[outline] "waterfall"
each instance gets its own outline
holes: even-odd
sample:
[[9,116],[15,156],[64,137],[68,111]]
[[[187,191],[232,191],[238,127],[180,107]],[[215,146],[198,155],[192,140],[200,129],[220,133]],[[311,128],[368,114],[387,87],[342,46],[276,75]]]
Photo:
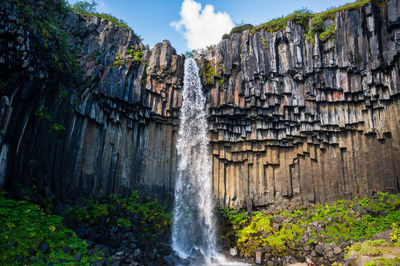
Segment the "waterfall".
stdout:
[[178,162],[178,171],[175,189],[175,198],[172,233],[172,247],[181,258],[192,258],[200,256],[204,258],[206,264],[216,253],[216,243],[215,222],[213,215],[213,204],[211,172],[211,165],[208,141],[208,127],[205,110],[205,101],[199,76],[199,70],[194,60],[190,58],[185,60],[185,66],[184,87],[182,97],[182,105],[180,117],[179,138],[177,142]]

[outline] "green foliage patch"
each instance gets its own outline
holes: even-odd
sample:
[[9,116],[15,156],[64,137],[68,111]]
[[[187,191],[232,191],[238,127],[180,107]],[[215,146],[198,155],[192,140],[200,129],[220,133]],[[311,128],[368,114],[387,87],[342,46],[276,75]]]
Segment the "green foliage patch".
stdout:
[[291,14],[285,17],[277,18],[265,23],[255,27],[252,30],[253,33],[257,31],[262,31],[260,30],[272,32],[285,29],[288,21],[292,21],[297,24],[302,25],[307,29],[308,27],[308,22],[309,20],[313,15],[312,11],[308,9],[304,8],[303,9],[297,10],[295,11]]
[[[261,210],[252,213],[248,215],[244,212],[239,212],[235,210],[225,209],[221,212],[224,218],[230,222],[235,233],[236,243],[242,255],[248,256],[253,255],[257,249],[262,249],[268,245],[269,251],[273,256],[281,256],[289,252],[293,252],[291,245],[297,242],[302,238],[304,233],[307,233],[308,243],[315,242],[335,243],[339,244],[343,241],[368,239],[376,234],[387,230],[393,227],[392,239],[397,239],[400,235],[400,229],[397,228],[400,223],[400,213],[394,203],[400,200],[400,195],[393,195],[386,193],[379,193],[375,199],[366,198],[356,199],[352,201],[342,200],[338,200],[332,203],[320,205],[316,205],[308,209],[295,208],[289,211],[277,212],[273,214],[267,214]],[[275,215],[281,216],[283,222],[274,226],[270,223]],[[360,211],[356,212],[355,209],[364,209],[369,211],[360,215]],[[321,227],[310,227],[310,224],[317,224]],[[379,214],[379,212],[384,212],[384,214]]]
[[[68,264],[72,265],[77,263],[74,259],[74,254],[81,254],[80,264],[87,265],[91,262],[101,259],[101,254],[95,252],[93,256],[87,255],[88,245],[84,240],[78,238],[71,229],[66,228],[62,223],[62,217],[48,214],[36,205],[23,201],[17,201],[6,198],[3,192],[0,192],[0,261],[2,265],[14,265],[31,264],[35,265],[54,264]],[[40,250],[39,246],[43,241],[47,242],[49,246],[49,251],[45,254]],[[62,249],[66,246],[72,248],[74,252],[68,253]]]
[[207,61],[206,70],[206,76],[208,84],[213,84],[215,75],[215,67],[212,67],[210,63],[208,62]]
[[98,223],[105,218],[106,220],[107,227],[111,228],[117,226],[130,226],[134,224],[137,230],[145,233],[150,238],[156,238],[161,235],[169,233],[172,213],[166,211],[166,207],[159,204],[156,200],[152,201],[146,199],[142,199],[137,192],[133,192],[129,198],[120,198],[113,194],[106,198],[102,199],[86,199],[86,206],[75,206],[66,211],[66,215],[77,225],[83,222],[88,222],[92,224]]
[[[323,42],[325,42],[335,38],[336,30],[334,25],[331,25],[324,30],[324,21],[330,19],[334,20],[337,12],[353,10],[357,9],[373,1],[379,4],[385,1],[382,0],[359,0],[336,8],[331,8],[323,12],[318,13],[314,13],[310,10],[305,8],[295,11],[291,14],[277,18],[262,24],[254,27],[250,24],[242,25],[232,28],[230,34],[226,34],[222,37],[223,39],[228,38],[233,34],[242,32],[245,30],[250,29],[252,33],[259,31],[264,31],[273,32],[285,29],[288,22],[291,21],[304,27],[307,40],[313,42],[315,34],[320,34],[319,38]],[[308,26],[310,21],[310,27]]]
[[142,60],[143,52],[140,48],[136,48],[132,46],[131,48],[127,50],[127,54],[133,57],[133,59],[134,63],[138,65],[140,64]]
[[59,15],[71,10],[69,4],[64,0],[57,1],[53,0],[44,0],[43,11],[39,14],[35,9],[36,1],[30,1],[16,0],[15,2],[20,12],[22,13],[21,16],[28,24],[32,25],[34,33],[42,37],[41,39],[37,41],[43,45],[43,53],[41,52],[40,56],[47,56],[49,62],[51,62],[53,67],[62,72],[72,72],[77,70],[75,51],[69,47],[70,41],[70,35],[62,28],[63,24],[62,16]]

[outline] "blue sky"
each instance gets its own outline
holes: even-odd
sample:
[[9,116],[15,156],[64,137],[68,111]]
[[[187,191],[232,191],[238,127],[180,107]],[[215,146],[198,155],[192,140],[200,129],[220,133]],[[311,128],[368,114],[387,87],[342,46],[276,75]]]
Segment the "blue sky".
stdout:
[[[99,12],[109,13],[125,21],[143,40],[143,44],[149,44],[151,48],[158,42],[168,38],[179,54],[196,47],[197,48],[217,42],[224,32],[228,31],[230,27],[243,23],[257,25],[277,17],[288,14],[295,10],[306,7],[316,12],[323,11],[330,7],[344,5],[352,0],[332,0],[328,1],[314,0],[284,0],[278,1],[264,0],[159,0],[96,0]],[[68,0],[73,4],[77,0]],[[206,4],[208,6],[205,11]]]

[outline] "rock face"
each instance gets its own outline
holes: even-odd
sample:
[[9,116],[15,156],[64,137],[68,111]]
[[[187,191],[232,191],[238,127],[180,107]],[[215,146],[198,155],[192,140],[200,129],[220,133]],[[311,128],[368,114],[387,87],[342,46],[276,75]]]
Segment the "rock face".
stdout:
[[332,40],[322,44],[316,36],[314,44],[305,40],[303,27],[289,22],[284,31],[251,33],[249,30],[233,34],[202,58],[198,58],[203,70],[203,79],[208,91],[209,126],[213,160],[213,173],[214,191],[220,207],[245,207],[246,199],[251,198],[256,205],[265,205],[282,197],[321,202],[363,194],[368,194],[381,190],[395,192],[399,190],[399,102],[400,84],[399,71],[400,37],[398,1],[387,1],[380,7],[371,3],[357,10],[336,13],[335,21],[336,27],[336,37]]
[[[206,93],[213,166],[214,193],[220,206],[243,207],[250,198],[255,205],[264,205],[282,198],[300,198],[305,201],[327,201],[380,191],[398,191],[400,174],[399,132],[400,52],[400,14],[398,1],[388,0],[380,6],[371,3],[357,10],[340,12],[335,16],[336,38],[322,44],[317,36],[314,43],[305,40],[303,27],[289,22],[285,30],[276,32],[249,32],[235,33],[206,54],[197,57]],[[167,40],[150,49],[141,43],[132,32],[97,17],[86,17],[66,12],[62,18],[64,30],[70,34],[69,45],[76,47],[80,69],[72,81],[44,65],[42,38],[22,18],[21,8],[12,1],[1,1],[0,6],[0,52],[1,88],[0,119],[2,134],[0,142],[0,185],[35,184],[45,192],[63,198],[75,195],[101,195],[135,190],[164,202],[172,200],[176,166],[176,144],[183,72],[184,56],[176,53]],[[44,8],[39,0],[35,13]],[[135,51],[143,53],[138,61]]]
[[[143,46],[132,31],[117,26],[106,20],[95,17],[86,17],[72,13],[64,13],[63,18],[65,29],[70,35],[70,45],[77,47],[77,58],[80,68],[75,77],[76,81],[59,90],[61,84],[49,84],[53,73],[47,72],[35,81],[43,84],[44,92],[40,91],[35,95],[35,84],[14,82],[5,75],[1,78],[6,87],[1,102],[1,115],[2,127],[6,133],[1,142],[1,184],[11,185],[15,183],[26,184],[34,184],[47,193],[61,198],[93,194],[97,196],[112,193],[122,193],[132,190],[139,190],[143,195],[155,197],[164,202],[170,201],[172,196],[176,164],[177,117],[181,101],[180,89],[182,85],[184,56],[177,54],[168,41],[163,41],[151,49]],[[10,50],[1,49],[1,58],[8,58],[1,67],[9,73],[15,72],[20,80],[29,80],[29,71],[19,67],[26,58],[13,56],[12,51],[23,48],[25,54],[35,53],[44,47],[39,47],[34,30],[22,19],[21,9],[12,1],[5,1],[0,4],[2,12],[1,23],[7,27],[0,33],[1,47],[11,47]],[[22,45],[14,44],[19,35],[25,35]],[[48,95],[45,90],[50,90],[52,86],[57,86],[53,95]],[[135,59],[134,51],[142,53],[140,59]],[[33,69],[40,69],[41,62],[37,62]],[[68,96],[62,94],[62,90],[69,92]],[[55,127],[56,124],[62,125],[65,129]],[[23,91],[30,93],[25,98]],[[37,13],[44,12],[43,7]]]

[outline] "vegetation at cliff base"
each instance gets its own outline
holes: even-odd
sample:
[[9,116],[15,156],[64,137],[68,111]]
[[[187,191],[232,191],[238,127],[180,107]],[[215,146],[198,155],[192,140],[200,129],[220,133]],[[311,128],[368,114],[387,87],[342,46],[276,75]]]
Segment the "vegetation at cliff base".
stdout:
[[94,251],[88,254],[89,246],[87,242],[77,237],[73,231],[65,227],[62,222],[62,217],[45,213],[43,209],[34,204],[24,201],[16,201],[5,197],[3,191],[0,191],[0,260],[2,265],[16,265],[29,264],[33,265],[62,264],[76,264],[87,265],[91,262],[99,260],[102,256],[101,252]]
[[131,227],[132,231],[138,231],[144,234],[147,239],[154,240],[166,237],[169,233],[171,221],[171,213],[166,211],[166,207],[160,204],[155,200],[150,200],[145,198],[141,198],[137,192],[133,192],[128,198],[120,198],[116,195],[112,194],[105,198],[99,199],[85,199],[83,205],[74,206],[67,210],[66,214],[71,221],[73,227],[77,227],[87,223],[94,225],[102,225],[104,232],[114,227]]
[[348,241],[359,241],[370,238],[376,234],[393,228],[392,240],[397,240],[400,235],[398,227],[400,223],[400,214],[399,209],[400,195],[393,195],[386,193],[379,193],[374,199],[366,198],[350,200],[338,200],[332,203],[314,205],[310,208],[303,208],[299,206],[279,211],[258,210],[248,214],[244,211],[232,210],[227,208],[222,211],[223,217],[231,224],[234,234],[225,236],[231,238],[243,256],[253,256],[258,249],[267,249],[270,255],[276,257],[289,254],[296,254],[306,246],[315,243],[334,243],[339,245]]

